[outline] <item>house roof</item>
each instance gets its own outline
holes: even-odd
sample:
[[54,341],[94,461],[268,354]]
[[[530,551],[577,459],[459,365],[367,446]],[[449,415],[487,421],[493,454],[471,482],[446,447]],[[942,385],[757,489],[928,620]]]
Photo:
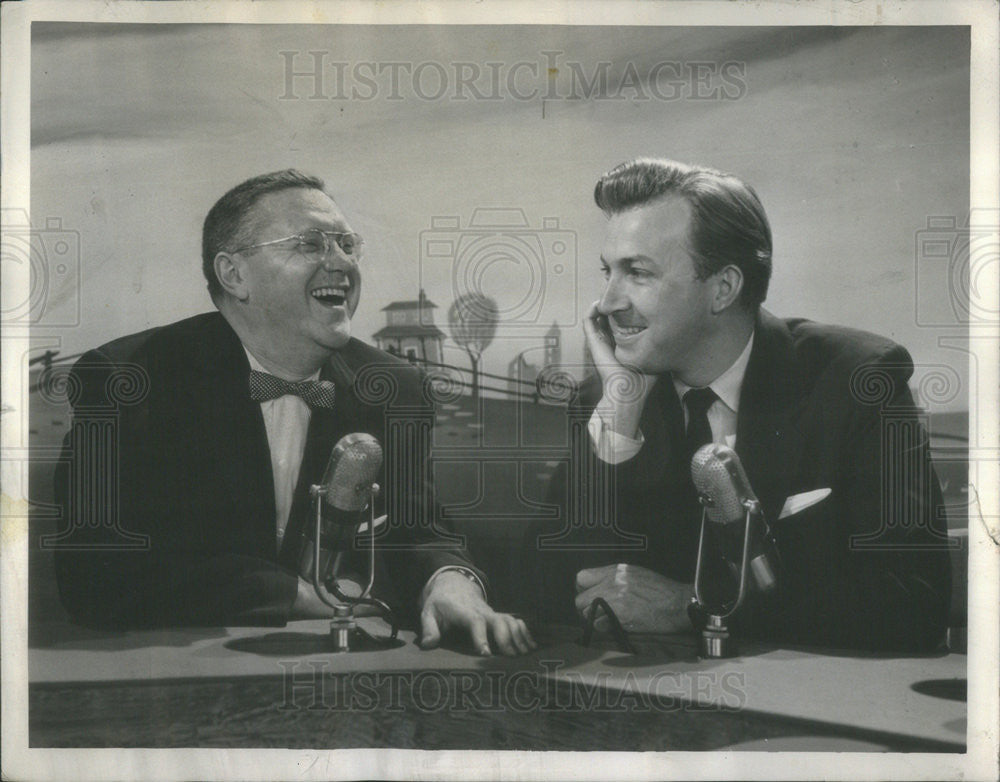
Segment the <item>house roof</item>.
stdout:
[[406,310],[423,308],[424,309],[437,308],[437,305],[427,299],[420,300],[394,301],[382,308],[382,311],[387,311]]
[[383,327],[371,336],[375,339],[414,338],[424,337],[441,338],[446,337],[445,333],[433,325],[394,325]]

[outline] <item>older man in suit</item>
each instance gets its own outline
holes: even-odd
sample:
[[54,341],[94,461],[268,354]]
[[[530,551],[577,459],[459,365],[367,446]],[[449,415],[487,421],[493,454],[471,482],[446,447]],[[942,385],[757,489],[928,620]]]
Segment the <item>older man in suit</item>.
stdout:
[[[291,169],[255,177],[228,191],[209,212],[203,229],[203,270],[217,311],[114,341],[84,356],[73,370],[74,422],[55,484],[70,527],[55,555],[63,604],[82,622],[120,627],[189,624],[280,624],[290,619],[332,615],[299,568],[310,502],[309,486],[319,482],[332,447],[345,433],[367,432],[387,445],[389,459],[404,459],[410,482],[385,482],[378,512],[388,508],[388,532],[379,537],[381,577],[376,587],[396,607],[418,609],[423,646],[436,646],[445,630],[463,632],[480,654],[527,652],[534,644],[522,620],[494,612],[486,602],[482,573],[435,531],[425,449],[420,445],[398,454],[408,438],[392,439],[392,422],[410,416],[418,427],[434,419],[418,370],[351,337],[351,319],[359,301],[362,242],[320,180]],[[90,422],[108,411],[108,395],[123,372],[138,390],[115,408],[113,458],[99,464]]]
[[[582,389],[579,406],[588,425],[580,428],[576,456],[590,466],[569,471],[579,481],[607,487],[609,495],[589,504],[576,502],[577,514],[546,540],[550,548],[568,547],[568,552],[541,555],[564,566],[552,589],[568,603],[566,569],[575,570],[575,607],[582,614],[597,597],[605,598],[627,630],[679,631],[698,621],[690,607],[701,514],[690,472],[691,457],[699,446],[713,441],[735,447],[776,541],[777,588],[751,595],[736,622],[742,632],[779,642],[890,649],[930,649],[944,636],[950,593],[950,572],[941,496],[908,384],[912,362],[904,348],[874,334],[797,319],[780,320],[762,309],[771,271],[771,230],[754,190],[733,175],[665,160],[639,159],[622,164],[600,178],[594,199],[608,217],[601,263],[607,283],[585,322],[585,335],[599,375]],[[710,583],[724,592],[727,569],[710,545],[705,551]],[[555,484],[557,500],[580,489],[569,481]]]

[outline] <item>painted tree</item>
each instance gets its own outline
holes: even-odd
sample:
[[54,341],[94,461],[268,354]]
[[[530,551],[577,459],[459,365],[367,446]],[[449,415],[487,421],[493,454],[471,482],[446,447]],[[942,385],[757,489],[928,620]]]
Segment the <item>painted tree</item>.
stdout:
[[448,320],[453,340],[469,354],[472,371],[472,399],[474,404],[478,403],[479,395],[479,364],[482,353],[492,342],[496,332],[499,319],[499,311],[496,302],[491,298],[481,293],[467,293],[458,297],[451,305],[448,312]]

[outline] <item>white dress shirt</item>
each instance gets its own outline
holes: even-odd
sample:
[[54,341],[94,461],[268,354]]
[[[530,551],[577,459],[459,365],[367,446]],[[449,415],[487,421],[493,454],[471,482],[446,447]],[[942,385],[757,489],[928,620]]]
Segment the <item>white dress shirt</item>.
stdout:
[[[271,460],[275,498],[277,543],[280,548],[288,521],[305,447],[311,415],[311,410],[306,402],[298,396],[289,394],[271,400],[263,401],[260,405],[266,429]],[[263,372],[268,372],[253,355],[244,347],[252,369]],[[318,369],[314,374],[297,380],[318,380],[320,373]]]
[[[752,332],[743,350],[731,366],[708,385],[716,394],[717,398],[708,409],[706,414],[712,431],[713,442],[735,447],[740,393],[754,340]],[[641,430],[634,439],[614,431],[607,426],[595,409],[588,423],[588,432],[598,458],[607,463],[618,464],[633,458],[642,447],[644,440]],[[679,398],[683,400],[684,395],[691,387],[675,378],[673,383]],[[686,429],[688,416],[687,406],[682,404]]]

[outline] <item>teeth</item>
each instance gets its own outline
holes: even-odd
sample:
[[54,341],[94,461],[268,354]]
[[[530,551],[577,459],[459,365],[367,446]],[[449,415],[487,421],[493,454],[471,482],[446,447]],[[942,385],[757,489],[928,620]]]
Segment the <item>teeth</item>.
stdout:
[[615,324],[615,330],[620,333],[624,335],[632,335],[637,334],[645,330],[645,327],[637,326],[628,327]]
[[330,296],[338,296],[342,298],[346,298],[346,288],[338,287],[324,287],[322,288],[316,289],[311,292],[311,296],[318,298]]

